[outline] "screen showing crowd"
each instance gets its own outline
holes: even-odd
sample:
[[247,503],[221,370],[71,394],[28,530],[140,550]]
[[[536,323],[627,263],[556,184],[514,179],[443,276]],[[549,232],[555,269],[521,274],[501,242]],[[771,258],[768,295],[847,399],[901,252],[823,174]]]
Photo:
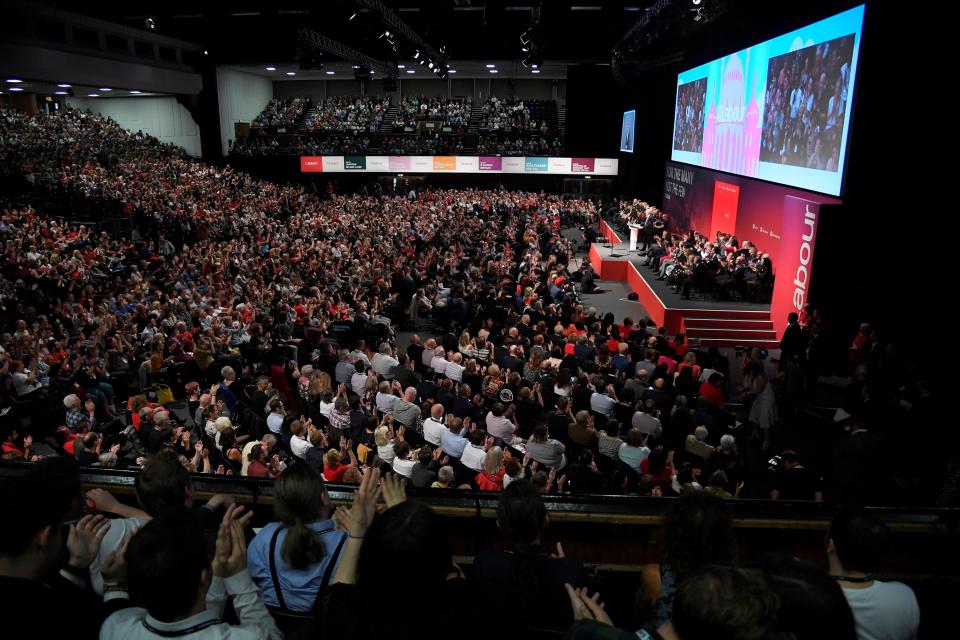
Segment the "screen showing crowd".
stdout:
[[679,74],[678,76],[672,151],[672,160],[840,196],[864,11],[863,5]]

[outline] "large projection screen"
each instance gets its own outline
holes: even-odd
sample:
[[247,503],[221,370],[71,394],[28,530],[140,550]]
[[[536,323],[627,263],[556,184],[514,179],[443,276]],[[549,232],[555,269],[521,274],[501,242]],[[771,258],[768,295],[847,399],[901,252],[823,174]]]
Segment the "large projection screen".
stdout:
[[678,74],[671,160],[682,162],[833,195],[841,193],[864,12],[863,5],[765,42]]

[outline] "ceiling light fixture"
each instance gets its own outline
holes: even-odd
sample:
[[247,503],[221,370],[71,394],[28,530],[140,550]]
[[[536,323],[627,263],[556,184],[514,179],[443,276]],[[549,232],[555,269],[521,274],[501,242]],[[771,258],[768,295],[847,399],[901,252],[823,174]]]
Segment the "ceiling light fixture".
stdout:
[[268,66],[264,68],[266,69],[264,70],[271,71],[276,71],[277,69],[276,67],[272,66]]
[[72,86],[71,84],[65,83],[60,83],[62,84],[57,84],[57,87],[62,88],[71,88]]
[[295,76],[296,74],[296,73],[292,71],[289,71],[285,73],[287,74],[285,75],[290,76]]

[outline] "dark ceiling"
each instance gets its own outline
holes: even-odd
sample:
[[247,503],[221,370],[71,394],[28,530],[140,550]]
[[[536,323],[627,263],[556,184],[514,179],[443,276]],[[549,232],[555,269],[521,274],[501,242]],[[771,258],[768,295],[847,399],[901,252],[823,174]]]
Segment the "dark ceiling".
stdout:
[[[306,26],[379,60],[410,59],[414,47],[397,40],[398,54],[381,36],[385,25],[375,13],[363,9],[353,0],[324,0],[307,4],[293,0],[270,3],[240,2],[123,2],[109,1],[82,4],[55,0],[46,4],[144,30],[147,17],[153,19],[157,33],[200,44],[210,52],[211,61],[222,65],[295,60],[297,47],[296,28]],[[521,59],[520,36],[533,22],[536,7],[540,6],[540,54],[544,59],[578,61],[610,61],[610,53],[629,29],[656,3],[652,0],[607,1],[603,0],[509,0],[497,2],[478,0],[391,0],[383,3],[437,50],[445,46],[448,59]],[[636,37],[637,51],[626,51],[626,59],[654,60],[683,50],[697,58],[697,50],[741,46],[844,9],[855,3],[836,0],[808,0],[802,3],[736,0],[672,0],[658,19]],[[708,20],[695,20],[697,8],[706,7]],[[723,34],[722,44],[712,35]]]

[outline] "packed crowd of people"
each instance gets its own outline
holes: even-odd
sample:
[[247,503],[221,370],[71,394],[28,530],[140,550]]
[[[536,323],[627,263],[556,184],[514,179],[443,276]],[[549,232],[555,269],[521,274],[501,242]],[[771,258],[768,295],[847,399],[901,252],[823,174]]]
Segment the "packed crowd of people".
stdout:
[[339,132],[359,132],[374,133],[379,131],[385,115],[390,106],[389,98],[373,96],[360,97],[356,96],[339,96],[328,98],[315,108],[309,112],[305,120],[305,127],[308,132],[328,131]]
[[686,300],[694,289],[703,294],[709,293],[722,300],[741,300],[759,302],[769,302],[773,289],[774,274],[773,265],[769,255],[761,251],[750,241],[739,242],[735,235],[718,232],[714,241],[696,230],[671,230],[669,216],[648,203],[637,200],[621,202],[619,216],[625,223],[643,226],[638,245],[641,250],[642,261],[658,274],[656,280],[664,280]]
[[462,155],[465,150],[462,136],[449,134],[426,134],[420,135],[389,136],[383,139],[381,148],[383,153],[391,155],[422,155],[449,154]]
[[266,128],[289,127],[298,123],[304,112],[310,105],[310,99],[301,97],[287,99],[281,98],[272,98],[264,109],[254,120],[251,126],[255,128]]
[[395,123],[396,128],[415,127],[419,121],[433,120],[442,121],[444,126],[465,129],[469,122],[472,111],[472,100],[468,98],[453,98],[409,96],[401,101],[398,107]]
[[776,57],[770,60],[766,86],[763,130],[760,160],[834,172],[839,169],[839,154],[846,113],[851,76],[854,36],[850,35]]
[[679,86],[677,90],[673,144],[674,149],[699,153],[702,148],[705,117],[704,106],[707,87],[707,79],[704,78]]
[[536,137],[518,138],[514,140],[504,139],[494,136],[485,136],[480,138],[477,148],[477,155],[527,156],[559,155],[563,153],[563,147],[559,137],[554,137],[552,141],[545,137]]
[[[773,382],[758,349],[743,358],[744,422],[726,408],[731,361],[715,349],[706,350],[643,319],[617,318],[581,304],[573,282],[590,270],[574,268],[575,242],[560,232],[567,226],[595,227],[599,213],[595,202],[542,193],[466,190],[426,191],[401,197],[316,196],[185,158],[176,150],[85,112],[68,110],[55,115],[0,112],[0,166],[67,193],[119,206],[134,222],[132,235],[118,237],[47,217],[29,206],[7,207],[0,214],[3,245],[0,399],[3,458],[36,462],[38,475],[3,484],[3,504],[16,515],[0,535],[0,581],[6,601],[34,630],[109,637],[278,637],[296,613],[325,633],[351,638],[457,635],[484,637],[504,626],[592,638],[815,637],[825,624],[837,637],[856,637],[857,629],[897,629],[897,638],[915,635],[920,611],[907,586],[873,579],[887,536],[882,526],[858,514],[837,518],[826,541],[829,571],[785,558],[756,568],[738,567],[726,500],[749,496],[788,500],[834,499],[835,487],[805,468],[795,451],[782,451],[771,494],[746,485],[744,447],[754,441],[768,447],[778,411]],[[580,563],[541,549],[545,493],[679,496],[667,509],[662,562],[646,574],[640,599],[647,613],[616,630]],[[462,487],[499,494],[497,517],[507,550],[478,553],[469,579],[453,562],[449,538],[436,511],[405,496],[406,487],[439,491]],[[224,495],[195,510],[192,472],[274,479],[276,521],[252,536],[249,514]],[[873,384],[889,364],[877,334],[865,326],[854,342],[857,429],[870,433],[886,396]],[[82,497],[72,460],[81,466],[137,469],[138,509],[96,489]],[[811,311],[785,337],[783,367],[807,356],[817,318]],[[642,202],[630,205],[651,220],[650,245],[669,235],[669,220]],[[332,510],[325,482],[356,485],[352,508]],[[496,617],[463,605],[477,586],[496,603]],[[397,594],[381,592],[405,558],[416,559]],[[410,614],[424,600],[438,605],[436,621]],[[229,595],[239,630],[220,619]],[[169,393],[184,394],[187,411],[172,410]],[[53,592],[61,615],[41,615]],[[415,332],[401,350],[395,333],[405,327]],[[215,537],[212,563],[204,530]]]
[[538,133],[543,136],[547,136],[552,133],[549,122],[543,114],[539,120],[531,105],[531,101],[522,99],[509,99],[494,97],[487,98],[483,106],[479,126],[481,132],[493,131]]
[[253,157],[287,155],[362,155],[368,152],[371,142],[370,136],[355,134],[344,134],[342,135],[328,135],[322,138],[298,135],[281,138],[274,136],[264,136],[240,138],[230,147],[230,154]]

